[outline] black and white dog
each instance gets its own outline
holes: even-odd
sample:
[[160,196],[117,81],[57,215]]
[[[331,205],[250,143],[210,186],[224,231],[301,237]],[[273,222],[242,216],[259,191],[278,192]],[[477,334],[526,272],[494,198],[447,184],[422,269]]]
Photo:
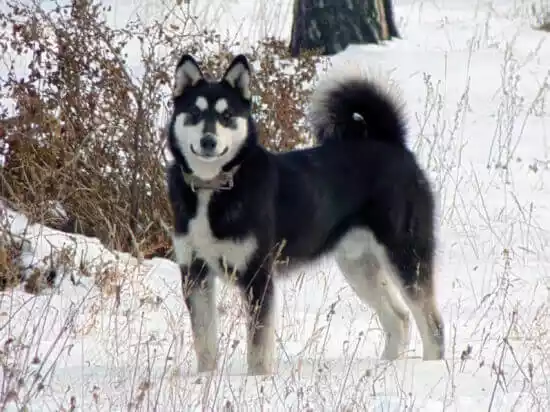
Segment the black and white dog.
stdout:
[[381,86],[359,75],[337,73],[320,82],[311,99],[311,125],[319,144],[314,147],[277,154],[269,152],[260,145],[251,113],[250,66],[243,54],[235,57],[220,80],[207,80],[193,57],[185,54],[177,64],[173,94],[173,112],[168,125],[169,147],[175,159],[168,172],[169,195],[175,220],[173,247],[181,272],[185,302],[190,312],[199,372],[216,369],[217,356],[217,319],[214,282],[216,274],[231,278],[240,288],[249,313],[247,362],[249,374],[272,373],[275,341],[274,320],[274,273],[307,263],[333,251],[340,269],[360,298],[375,310],[387,337],[383,357],[390,360],[401,357],[407,349],[409,337],[409,307],[421,334],[425,361],[444,358],[443,322],[434,298],[434,204],[430,185],[405,142],[406,129],[397,99]]

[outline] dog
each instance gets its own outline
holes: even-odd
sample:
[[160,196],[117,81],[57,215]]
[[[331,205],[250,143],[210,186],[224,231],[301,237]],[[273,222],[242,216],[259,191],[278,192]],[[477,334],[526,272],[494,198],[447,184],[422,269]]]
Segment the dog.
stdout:
[[274,278],[329,254],[333,255],[339,268],[357,295],[375,311],[386,335],[382,359],[393,360],[405,356],[409,339],[409,308],[421,334],[424,361],[444,359],[444,325],[434,297],[434,201],[430,183],[406,144],[406,128],[401,102],[379,82],[353,72],[328,75],[312,93],[310,115],[311,130],[317,141],[313,147],[274,154],[259,144],[257,129],[252,114],[251,67],[245,55],[236,55],[220,79],[206,78],[192,55],[184,54],[177,63],[173,89],[173,111],[167,125],[168,145],[174,160],[167,170],[168,193],[174,218],[173,248],[175,259],[180,267],[185,304],[189,309],[199,373],[216,370],[217,364],[217,312],[215,302],[215,278],[229,279],[240,288],[247,311],[247,372],[252,375],[271,374],[274,366],[275,326]]

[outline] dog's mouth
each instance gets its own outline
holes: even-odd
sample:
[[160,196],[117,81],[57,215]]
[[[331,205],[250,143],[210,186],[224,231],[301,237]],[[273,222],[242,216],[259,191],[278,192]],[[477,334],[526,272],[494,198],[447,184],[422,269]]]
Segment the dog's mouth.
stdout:
[[227,146],[223,149],[221,153],[209,152],[205,152],[201,151],[201,152],[196,151],[193,145],[189,145],[191,150],[194,155],[208,161],[212,161],[217,159],[223,156],[227,153],[229,149]]

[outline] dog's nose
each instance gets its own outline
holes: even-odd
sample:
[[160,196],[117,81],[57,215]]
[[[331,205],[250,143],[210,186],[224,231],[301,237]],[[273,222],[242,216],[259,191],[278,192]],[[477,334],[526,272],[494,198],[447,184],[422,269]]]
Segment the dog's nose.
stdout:
[[206,151],[210,151],[214,149],[216,147],[217,143],[217,142],[214,136],[210,135],[206,135],[201,138],[200,143],[201,148]]

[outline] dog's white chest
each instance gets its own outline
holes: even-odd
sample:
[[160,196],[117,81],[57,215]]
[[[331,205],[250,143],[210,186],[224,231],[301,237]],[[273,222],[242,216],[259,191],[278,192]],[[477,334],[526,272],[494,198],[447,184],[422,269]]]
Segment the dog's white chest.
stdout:
[[211,195],[210,191],[202,191],[198,193],[196,216],[189,221],[189,235],[190,239],[195,246],[200,249],[206,249],[209,245],[214,247],[214,243],[219,243],[213,236],[208,217],[208,207]]
[[256,250],[256,242],[255,238],[251,236],[240,241],[218,239],[213,235],[208,217],[208,208],[212,192],[209,190],[202,190],[197,193],[197,209],[195,217],[189,221],[188,235],[174,235],[174,246],[176,259],[180,265],[189,265],[194,251],[198,257],[203,259],[214,271],[223,273],[226,269],[244,270],[248,262],[252,255]]

